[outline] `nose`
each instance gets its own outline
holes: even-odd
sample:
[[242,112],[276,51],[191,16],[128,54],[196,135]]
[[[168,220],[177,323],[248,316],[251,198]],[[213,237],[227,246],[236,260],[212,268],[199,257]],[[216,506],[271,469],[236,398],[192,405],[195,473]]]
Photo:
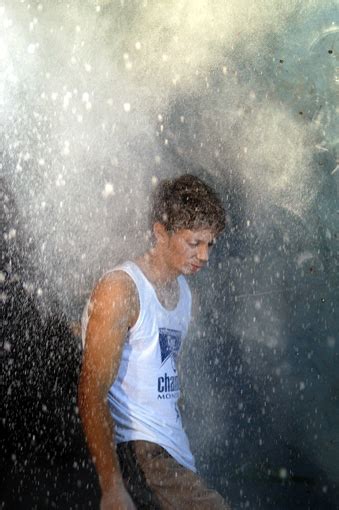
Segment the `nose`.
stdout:
[[209,258],[209,248],[208,243],[202,243],[199,245],[198,254],[198,258],[200,262],[207,262]]

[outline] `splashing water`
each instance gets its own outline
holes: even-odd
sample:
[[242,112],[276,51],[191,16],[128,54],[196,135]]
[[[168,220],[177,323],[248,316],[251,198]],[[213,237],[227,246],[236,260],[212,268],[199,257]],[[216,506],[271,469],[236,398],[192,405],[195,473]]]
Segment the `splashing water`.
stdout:
[[[184,385],[189,409],[198,416],[202,400],[209,415],[187,423],[202,471],[227,494],[231,489],[233,472],[242,473],[242,484],[260,462],[280,480],[292,479],[285,459],[272,437],[283,437],[294,448],[298,448],[333,482],[338,480],[338,411],[335,397],[338,387],[338,269],[339,265],[338,146],[338,53],[339,25],[336,2],[315,0],[281,2],[269,0],[252,1],[143,1],[25,2],[20,0],[0,2],[0,145],[7,215],[5,238],[9,253],[20,252],[20,264],[10,259],[1,278],[21,281],[43,315],[57,309],[65,313],[68,321],[77,320],[87,294],[98,276],[124,258],[134,256],[146,246],[148,238],[146,217],[149,193],[159,179],[189,170],[208,179],[221,191],[232,227],[220,242],[208,271],[191,282],[198,296],[196,318],[182,363],[190,377]],[[214,370],[196,371],[207,358]],[[215,469],[210,467],[211,450],[215,458]],[[239,497],[245,506],[247,496]]]

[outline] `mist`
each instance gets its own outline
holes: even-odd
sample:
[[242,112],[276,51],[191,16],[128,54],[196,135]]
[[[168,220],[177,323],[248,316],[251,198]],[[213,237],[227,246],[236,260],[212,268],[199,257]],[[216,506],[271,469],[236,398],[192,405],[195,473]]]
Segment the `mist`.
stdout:
[[[194,319],[182,357],[182,371],[190,375],[183,380],[185,421],[200,471],[238,508],[288,508],[296,493],[302,499],[308,483],[313,487],[313,495],[302,508],[335,508],[339,474],[338,348],[339,187],[338,64],[339,21],[336,2],[326,1],[179,1],[12,1],[0,2],[0,144],[5,206],[5,265],[0,278],[6,285],[1,298],[7,306],[14,299],[6,284],[20,285],[35,307],[42,322],[54,314],[61,314],[67,325],[78,321],[89,293],[97,278],[121,261],[141,253],[149,243],[147,213],[150,193],[159,179],[191,172],[205,179],[220,192],[227,212],[228,228],[218,242],[208,268],[190,283],[194,297]],[[5,371],[9,380],[16,343],[26,350],[30,344],[26,324],[17,324],[17,333],[6,337]],[[70,335],[64,352],[76,352],[77,340]],[[20,356],[29,363],[29,350]],[[7,395],[5,408],[14,404]],[[15,377],[25,379],[19,367]]]

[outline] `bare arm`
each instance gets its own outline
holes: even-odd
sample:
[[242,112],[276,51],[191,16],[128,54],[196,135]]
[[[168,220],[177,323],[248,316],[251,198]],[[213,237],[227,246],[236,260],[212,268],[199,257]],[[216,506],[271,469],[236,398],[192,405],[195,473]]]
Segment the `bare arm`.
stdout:
[[[89,319],[87,327],[85,347],[78,391],[78,398],[79,410],[88,445],[96,467],[102,492],[103,498],[108,494],[118,499],[124,491],[114,439],[114,425],[107,402],[107,394],[110,387],[117,375],[123,345],[129,328],[135,324],[139,311],[137,292],[133,282],[125,273],[115,271],[99,282],[93,293],[89,307]],[[135,508],[127,504],[106,507],[109,508]]]

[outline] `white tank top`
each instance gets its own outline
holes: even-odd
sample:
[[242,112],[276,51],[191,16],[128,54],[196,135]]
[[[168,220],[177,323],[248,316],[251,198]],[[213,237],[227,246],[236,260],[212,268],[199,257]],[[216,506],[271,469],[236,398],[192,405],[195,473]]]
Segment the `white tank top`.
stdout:
[[[156,443],[161,446],[182,465],[191,470],[196,472],[194,458],[190,450],[188,439],[182,425],[178,402],[180,395],[180,386],[176,363],[181,344],[187,332],[191,310],[191,294],[184,276],[179,276],[180,296],[177,306],[172,310],[165,309],[158,300],[155,290],[140,268],[134,263],[129,261],[114,268],[113,271],[124,271],[132,278],[138,290],[140,311],[137,321],[129,331],[124,345],[118,374],[108,393],[108,402],[115,425],[117,443],[135,440],[144,440]],[[83,318],[83,340],[84,338],[88,319],[86,306]]]

